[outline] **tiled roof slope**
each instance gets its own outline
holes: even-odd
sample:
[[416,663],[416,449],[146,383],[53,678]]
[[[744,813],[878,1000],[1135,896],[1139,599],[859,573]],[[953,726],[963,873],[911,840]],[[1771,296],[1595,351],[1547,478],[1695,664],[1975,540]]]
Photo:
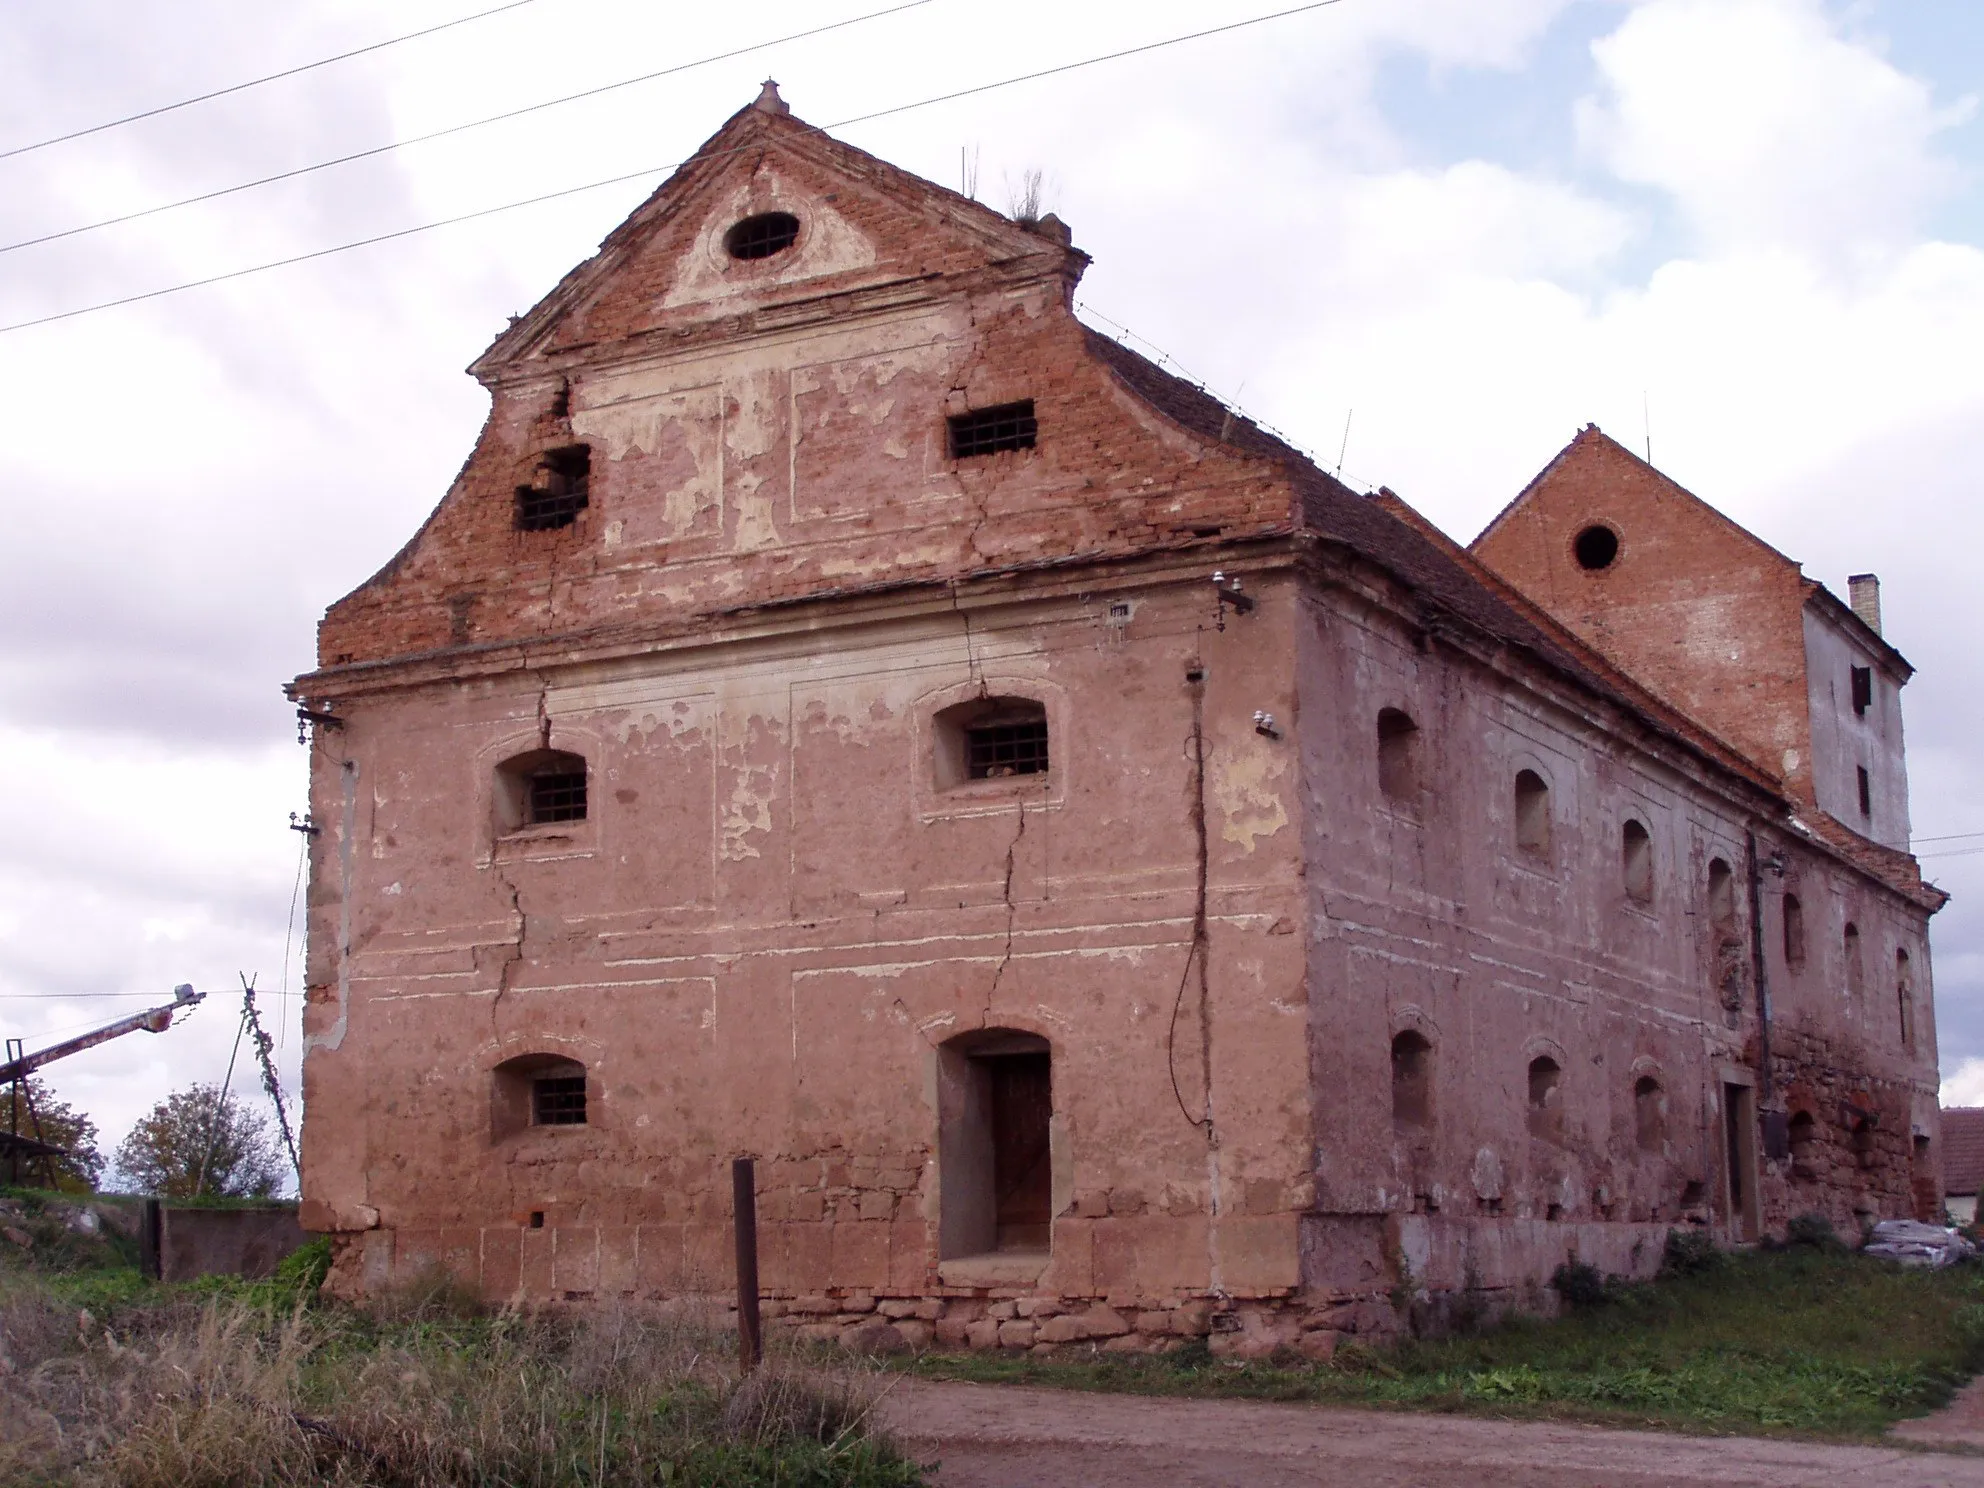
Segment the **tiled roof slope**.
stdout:
[[1954,1195],[1965,1196],[1978,1194],[1984,1187],[1984,1108],[1972,1107],[1944,1108],[1940,1117],[1942,1149],[1941,1162],[1945,1192]]
[[1205,391],[1165,371],[1109,337],[1090,330],[1090,345],[1143,400],[1191,432],[1280,462],[1296,486],[1303,530],[1343,544],[1383,567],[1440,609],[1509,645],[1525,650],[1555,671],[1699,751],[1755,785],[1777,794],[1777,784],[1732,749],[1651,695],[1490,574],[1459,547],[1399,502],[1412,520],[1392,510],[1384,499],[1360,495],[1323,471],[1298,450],[1231,411]]

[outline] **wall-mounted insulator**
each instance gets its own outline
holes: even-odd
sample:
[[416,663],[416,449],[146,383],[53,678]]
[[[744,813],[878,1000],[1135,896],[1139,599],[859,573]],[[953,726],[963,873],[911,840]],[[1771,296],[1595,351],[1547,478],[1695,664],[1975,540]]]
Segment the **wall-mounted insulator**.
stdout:
[[1279,739],[1281,735],[1274,717],[1270,712],[1258,710],[1253,715],[1254,728],[1256,732],[1271,739]]
[[300,817],[296,812],[290,812],[290,830],[310,836],[318,835],[322,829],[306,814]]
[[1222,571],[1216,571],[1212,576],[1212,581],[1218,601],[1217,629],[1223,631],[1226,611],[1230,607],[1236,614],[1245,615],[1255,607],[1254,599],[1243,592],[1241,581],[1236,577],[1231,579]]
[[314,709],[302,704],[297,710],[299,746],[308,743],[308,727],[313,724],[321,728],[343,728],[344,720],[333,713],[328,705],[321,709]]

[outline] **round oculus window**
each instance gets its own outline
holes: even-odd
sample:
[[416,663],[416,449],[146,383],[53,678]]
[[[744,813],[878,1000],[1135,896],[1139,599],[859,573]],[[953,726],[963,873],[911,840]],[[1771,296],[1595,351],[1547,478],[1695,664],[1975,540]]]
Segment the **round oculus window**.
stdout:
[[800,220],[788,212],[766,212],[748,217],[732,226],[725,235],[724,244],[729,256],[741,260],[758,260],[771,257],[790,248],[796,240],[800,229]]
[[1594,524],[1580,531],[1573,544],[1574,556],[1582,569],[1593,572],[1604,570],[1616,560],[1620,547],[1618,535],[1608,526]]

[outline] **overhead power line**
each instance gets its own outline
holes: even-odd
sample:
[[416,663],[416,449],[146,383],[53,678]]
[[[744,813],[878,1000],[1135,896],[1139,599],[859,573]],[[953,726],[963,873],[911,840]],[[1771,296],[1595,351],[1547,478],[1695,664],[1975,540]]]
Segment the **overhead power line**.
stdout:
[[341,62],[537,3],[537,0],[510,0],[504,4],[462,17],[170,103],[134,113],[52,137],[0,151],[0,161],[168,113]]
[[[237,279],[540,204],[679,169],[687,161],[656,166],[351,241],[197,279],[0,326],[2,335]],[[1334,6],[1343,0],[1311,0],[1307,4],[1092,57],[871,112],[813,128],[821,133],[907,112],[1162,49]]]
[[928,5],[934,0],[909,0],[892,6],[614,82],[428,132],[168,202],[1,245],[1,254],[49,243],[217,199],[415,146],[736,58]]

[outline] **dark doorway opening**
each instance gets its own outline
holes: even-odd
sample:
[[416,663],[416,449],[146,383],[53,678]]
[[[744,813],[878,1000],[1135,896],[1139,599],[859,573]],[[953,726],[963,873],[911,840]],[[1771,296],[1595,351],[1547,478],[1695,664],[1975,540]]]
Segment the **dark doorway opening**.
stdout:
[[997,1252],[1047,1252],[1052,1230],[1052,1056],[1044,1039],[1012,1030],[986,1030],[954,1040],[940,1051],[941,1256],[946,1259]]

